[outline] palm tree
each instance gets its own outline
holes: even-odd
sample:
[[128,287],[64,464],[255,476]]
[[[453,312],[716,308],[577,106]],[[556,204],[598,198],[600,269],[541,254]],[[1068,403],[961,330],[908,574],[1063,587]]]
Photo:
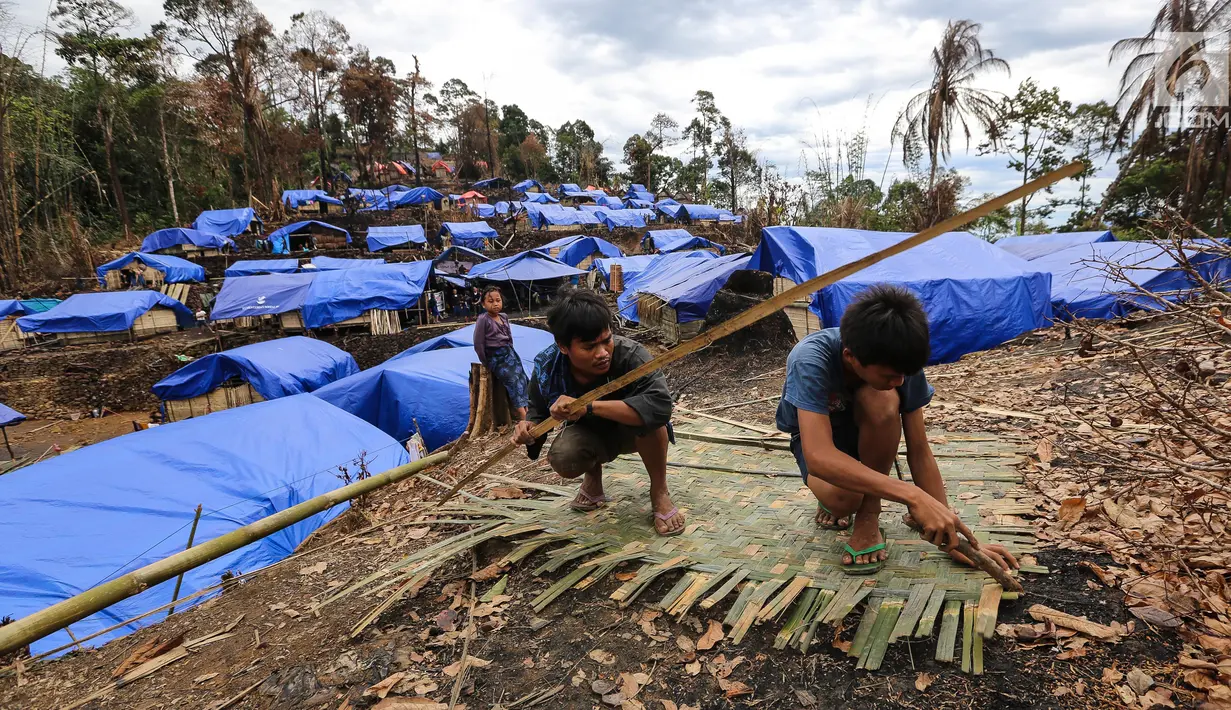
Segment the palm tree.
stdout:
[[1011,72],[1008,63],[983,47],[979,38],[981,25],[968,20],[949,21],[941,42],[932,52],[931,61],[933,76],[930,87],[910,99],[896,121],[891,140],[902,140],[904,160],[910,160],[912,146],[925,143],[930,161],[929,190],[934,183],[940,160],[948,158],[955,129],[959,127],[969,147],[974,125],[993,135],[998,116],[996,99],[989,93],[970,85],[982,75],[991,71]]
[[[1199,73],[1207,81],[1220,82],[1226,90],[1228,80],[1225,60],[1211,63],[1206,61],[1207,39],[1174,36],[1180,32],[1210,36],[1231,31],[1231,0],[1165,0],[1145,36],[1119,40],[1110,51],[1110,61],[1129,59],[1121,78],[1117,106],[1123,116],[1116,137],[1116,147],[1124,146],[1137,127],[1141,127],[1116,179],[1108,189],[1098,218],[1121,180],[1133,164],[1166,147],[1164,139],[1169,130],[1174,131],[1174,148],[1188,147],[1184,184],[1178,192],[1183,216],[1192,220],[1205,202],[1209,188],[1217,186],[1221,194],[1215,205],[1225,204],[1231,183],[1226,168],[1231,159],[1227,107],[1190,107],[1185,121],[1182,88],[1188,79]],[[1165,92],[1180,101],[1178,116],[1169,116],[1170,100],[1159,102],[1159,77],[1166,81]],[[1217,209],[1216,228],[1219,237],[1224,233],[1223,209]],[[1200,116],[1211,120],[1195,120]]]

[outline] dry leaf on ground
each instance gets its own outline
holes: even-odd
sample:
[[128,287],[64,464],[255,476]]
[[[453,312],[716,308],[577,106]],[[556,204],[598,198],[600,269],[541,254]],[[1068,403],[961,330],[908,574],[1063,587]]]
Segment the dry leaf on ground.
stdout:
[[600,649],[593,649],[588,655],[589,658],[603,665],[613,665],[616,661],[616,657],[613,653]]
[[711,649],[725,636],[722,624],[715,620],[709,620],[709,627],[705,634],[696,641],[696,649],[699,651],[705,651]]
[[926,673],[919,673],[915,681],[915,686],[918,691],[923,692],[933,683],[935,678],[933,675]]

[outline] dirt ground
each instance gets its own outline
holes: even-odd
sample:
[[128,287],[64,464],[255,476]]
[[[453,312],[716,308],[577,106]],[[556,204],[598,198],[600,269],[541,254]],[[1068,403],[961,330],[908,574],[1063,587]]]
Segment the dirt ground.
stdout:
[[[1116,644],[1064,636],[1030,641],[997,635],[985,645],[986,674],[976,677],[932,660],[935,638],[891,646],[880,672],[860,672],[839,648],[855,629],[833,629],[806,654],[774,650],[770,626],[756,626],[741,645],[697,649],[710,620],[723,618],[726,604],[675,621],[639,602],[623,610],[607,597],[619,582],[609,577],[590,590],[569,592],[537,618],[526,603],[553,581],[530,574],[539,556],[511,568],[505,595],[471,609],[471,575],[504,555],[509,543],[489,543],[439,569],[421,590],[396,604],[353,640],[349,631],[381,598],[354,594],[316,610],[315,605],[332,592],[456,532],[455,526],[428,524],[439,487],[423,479],[411,479],[382,490],[313,537],[294,558],[242,581],[192,609],[97,650],[70,653],[59,660],[26,665],[19,681],[13,668],[0,672],[0,708],[61,708],[111,684],[112,672],[151,639],[198,638],[238,621],[230,635],[191,652],[183,659],[87,704],[86,708],[448,708],[453,691],[467,708],[566,708],[613,707],[638,708],[1057,708],[1150,707],[1123,699],[1127,674],[1148,674],[1155,695],[1180,708],[1200,701],[1175,660],[1185,643],[1178,635],[1130,615],[1120,591],[1108,587],[1089,565],[1110,569],[1113,560],[1087,549],[1051,549],[1037,556],[1052,574],[1025,576],[1026,597],[1002,604],[1000,622],[1008,627],[1033,623],[1026,611],[1034,602],[1106,625],[1117,622],[1132,631]],[[952,365],[928,369],[938,393],[927,415],[933,430],[1024,432],[1030,424],[1003,413],[1011,404],[1031,412],[1056,403],[1055,381],[1069,379],[1062,331],[1057,329]],[[666,375],[682,406],[748,422],[771,424],[790,340],[785,323],[772,319],[671,366]],[[475,466],[502,441],[491,438],[473,443],[432,477],[447,482]],[[529,482],[560,483],[545,466],[514,455],[494,471]],[[992,411],[973,402],[971,369],[998,374]],[[1050,514],[1028,518],[1046,540]],[[673,578],[660,580],[643,598],[659,599]],[[491,590],[492,578],[479,573],[475,597]],[[462,650],[475,666],[457,682]],[[470,489],[490,495],[491,484]]]

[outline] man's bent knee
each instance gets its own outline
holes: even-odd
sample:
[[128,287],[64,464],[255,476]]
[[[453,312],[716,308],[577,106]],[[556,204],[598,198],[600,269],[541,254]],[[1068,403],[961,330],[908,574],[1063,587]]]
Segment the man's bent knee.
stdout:
[[547,459],[550,466],[556,473],[565,478],[576,478],[591,470],[598,464],[597,457],[581,451],[557,451],[554,446],[548,453]]
[[863,386],[856,393],[856,405],[855,412],[858,425],[861,429],[865,427],[876,428],[887,426],[900,426],[900,398],[896,389],[884,390],[877,390],[871,387]]

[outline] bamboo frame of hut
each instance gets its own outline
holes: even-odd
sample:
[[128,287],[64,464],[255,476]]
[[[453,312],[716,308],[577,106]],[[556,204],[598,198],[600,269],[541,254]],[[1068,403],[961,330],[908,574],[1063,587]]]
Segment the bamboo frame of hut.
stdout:
[[240,380],[229,380],[207,393],[196,397],[178,400],[164,400],[163,404],[168,422],[174,422],[223,410],[263,401],[263,397],[251,387],[248,382]]
[[639,322],[645,327],[652,328],[661,332],[663,339],[668,343],[673,345],[694,338],[699,335],[704,325],[704,320],[697,320],[685,323],[679,323],[677,311],[659,297],[652,294],[641,294],[638,296],[637,313]]
[[186,258],[200,257],[219,256],[222,252],[215,248],[209,247],[200,247],[193,244],[178,244],[156,251],[153,253],[179,256]]
[[[145,282],[144,288],[155,290],[161,289],[165,284],[165,272],[151,266],[145,265],[144,269],[140,273],[143,275]],[[119,290],[123,288],[121,281],[121,269],[115,269],[104,273],[105,288],[112,291]]]
[[13,315],[0,320],[0,351],[14,350],[23,348],[32,337],[26,334],[18,328],[16,322],[19,316]]
[[[367,327],[372,335],[386,335],[399,333],[402,329],[401,320],[399,311],[378,309],[372,309],[363,313],[358,316],[325,326],[331,328]],[[302,332],[306,330],[300,311],[290,311],[278,315],[279,321],[283,330],[287,332]]]
[[[823,326],[818,316],[809,309],[810,301],[806,299],[800,299],[782,309],[787,316],[795,333],[797,340],[801,340],[811,333],[821,330]],[[783,277],[775,277],[773,281],[773,293],[776,296],[798,285],[793,281]]]
[[138,340],[178,331],[178,322],[174,311],[164,306],[155,306],[135,320],[133,324],[128,330],[107,332],[80,332],[58,333],[54,336],[65,345],[107,342],[123,340]]

